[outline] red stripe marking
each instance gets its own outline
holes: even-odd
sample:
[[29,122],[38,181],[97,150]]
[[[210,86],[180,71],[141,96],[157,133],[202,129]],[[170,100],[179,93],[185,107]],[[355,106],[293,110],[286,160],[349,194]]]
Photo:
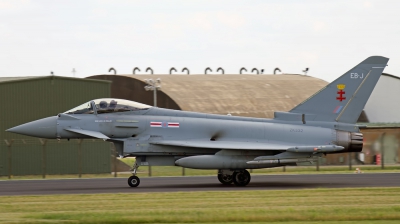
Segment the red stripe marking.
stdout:
[[153,127],[161,127],[162,126],[162,122],[150,122],[150,126]]

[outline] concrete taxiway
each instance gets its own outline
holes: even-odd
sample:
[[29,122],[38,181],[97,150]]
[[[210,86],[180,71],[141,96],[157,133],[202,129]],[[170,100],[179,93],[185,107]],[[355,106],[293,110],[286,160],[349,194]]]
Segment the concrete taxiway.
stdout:
[[127,183],[127,178],[108,178],[86,179],[31,180],[10,180],[0,181],[0,195],[37,195],[60,194],[86,194],[109,193],[132,193],[155,192],[176,192],[205,191],[247,190],[283,190],[294,189],[317,188],[343,188],[366,187],[400,187],[400,173],[383,173],[367,174],[321,174],[299,175],[254,175],[249,185],[245,187],[237,187],[233,185],[223,185],[219,183],[216,176],[180,177],[164,177],[142,178],[140,186],[136,188],[129,187]]

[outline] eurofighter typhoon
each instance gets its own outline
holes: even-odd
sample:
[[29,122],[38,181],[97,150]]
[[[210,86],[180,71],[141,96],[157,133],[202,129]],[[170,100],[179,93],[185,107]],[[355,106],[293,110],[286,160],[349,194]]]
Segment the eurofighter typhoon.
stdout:
[[234,184],[238,186],[245,186],[250,183],[251,175],[246,169],[255,169],[294,165],[305,162],[312,162],[327,154],[336,153],[361,152],[363,147],[363,137],[356,123],[369,97],[388,62],[388,58],[377,56],[371,56],[288,112],[275,112],[273,119],[253,118],[210,114],[173,110],[154,107],[122,99],[98,99],[90,101],[56,116],[41,119],[14,127],[6,131],[42,138],[59,139],[72,139],[97,138],[114,143],[120,157],[136,157],[136,162],[132,168],[133,174],[128,180],[129,187],[137,187],[141,181],[136,175],[138,166],[177,166],[198,169],[218,169],[218,180],[223,184]]

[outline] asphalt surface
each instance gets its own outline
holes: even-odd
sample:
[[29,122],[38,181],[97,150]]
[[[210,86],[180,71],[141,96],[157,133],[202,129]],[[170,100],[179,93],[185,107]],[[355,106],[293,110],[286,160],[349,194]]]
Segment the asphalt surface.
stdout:
[[237,187],[233,185],[223,185],[219,183],[216,176],[186,177],[165,177],[141,178],[141,183],[139,187],[135,188],[128,187],[127,178],[109,178],[87,179],[70,179],[48,180],[10,180],[0,181],[0,195],[38,195],[61,194],[86,194],[111,193],[171,192],[210,191],[243,190],[283,190],[313,188],[343,188],[366,187],[400,187],[400,173],[378,173],[374,174],[322,174],[300,175],[254,175],[249,185],[245,187]]

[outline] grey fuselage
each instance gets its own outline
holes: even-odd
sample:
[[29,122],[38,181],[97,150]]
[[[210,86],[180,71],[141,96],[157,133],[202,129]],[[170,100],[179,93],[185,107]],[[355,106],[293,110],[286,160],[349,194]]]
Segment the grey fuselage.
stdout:
[[[285,121],[274,119],[251,118],[180,111],[152,107],[146,110],[101,114],[73,114],[72,116],[80,120],[69,119],[68,115],[60,114],[57,119],[57,138],[88,138],[88,136],[67,131],[68,128],[76,128],[98,132],[110,137],[109,141],[114,142],[120,156],[135,156],[142,159],[142,165],[174,165],[176,160],[187,156],[202,155],[213,155],[224,150],[220,148],[210,148],[160,145],[151,143],[161,141],[170,140],[189,141],[193,140],[212,141],[222,141],[267,144],[282,144],[291,146],[324,145],[336,144],[348,147],[351,141],[350,132],[334,130],[336,124],[328,122],[298,121]],[[231,160],[237,157],[244,161],[239,162],[246,168],[257,168],[278,166],[275,164],[260,164],[256,165],[246,164],[246,162],[258,156],[274,155],[285,151],[275,150],[261,150],[225,150],[225,155]],[[150,122],[178,123],[180,127],[152,127]],[[215,167],[207,168],[227,168],[238,165],[228,165],[221,167],[216,163]]]

